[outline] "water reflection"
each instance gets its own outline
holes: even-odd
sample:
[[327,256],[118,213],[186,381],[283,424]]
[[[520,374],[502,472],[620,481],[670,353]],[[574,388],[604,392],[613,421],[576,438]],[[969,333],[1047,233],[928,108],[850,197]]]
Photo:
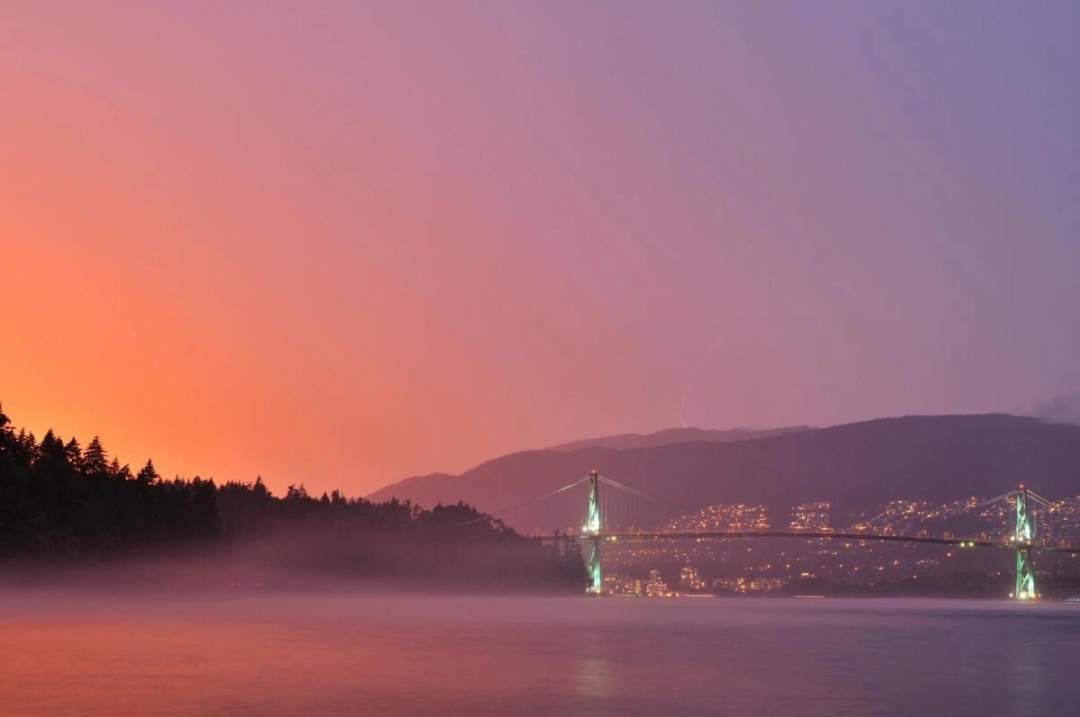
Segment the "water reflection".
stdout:
[[587,629],[583,634],[574,674],[577,687],[577,694],[582,697],[592,699],[605,699],[614,696],[611,669],[607,657],[604,653],[605,645],[602,635],[597,629]]
[[1002,652],[1008,666],[1006,679],[1010,692],[1011,714],[1017,717],[1025,717],[1037,714],[1045,687],[1043,683],[1045,650],[1040,650],[1036,642],[1038,633],[1030,635],[1019,634],[1007,644],[1002,646]]
[[844,601],[812,606],[779,600],[537,600],[523,599],[281,598],[191,603],[134,601],[91,604],[82,599],[66,603],[0,594],[0,715],[345,715],[366,714],[423,716],[588,714],[592,715],[729,714],[769,717],[828,714],[863,717],[868,714],[938,716],[1073,715],[1080,689],[1073,673],[1080,654],[1080,613],[1039,606],[1023,611],[971,603]]

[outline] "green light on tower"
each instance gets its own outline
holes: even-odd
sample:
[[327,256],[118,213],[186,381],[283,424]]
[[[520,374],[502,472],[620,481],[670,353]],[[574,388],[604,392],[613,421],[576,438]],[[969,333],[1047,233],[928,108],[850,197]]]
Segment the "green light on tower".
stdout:
[[1025,486],[1021,485],[1015,494],[1016,521],[1013,541],[1016,548],[1016,582],[1014,595],[1015,599],[1022,600],[1034,599],[1036,595],[1035,579],[1032,558],[1032,541],[1034,537],[1034,525],[1032,517],[1028,509],[1028,492]]
[[[586,545],[587,557],[586,564],[589,580],[587,593],[597,595],[601,594],[603,585],[602,580],[599,537],[589,537]],[[593,536],[597,536],[602,528],[602,520],[600,510],[599,481],[599,474],[594,470],[589,477],[588,513],[584,532]]]

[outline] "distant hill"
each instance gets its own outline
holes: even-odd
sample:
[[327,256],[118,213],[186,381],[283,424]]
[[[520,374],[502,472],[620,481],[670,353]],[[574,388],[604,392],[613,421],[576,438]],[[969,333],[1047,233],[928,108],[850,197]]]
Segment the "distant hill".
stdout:
[[[1080,494],[1080,426],[1050,423],[1034,418],[994,414],[890,418],[794,432],[751,440],[731,442],[702,441],[620,449],[593,446],[574,450],[562,448],[515,453],[488,461],[459,476],[436,475],[409,479],[377,491],[370,499],[408,498],[425,506],[462,500],[490,512],[529,502],[596,469],[607,476],[659,499],[656,521],[718,503],[746,503],[786,506],[820,500],[832,502],[834,521],[837,525],[859,513],[872,512],[894,498],[910,498],[943,502],[973,495],[989,497],[1006,492],[1023,481],[1048,498]],[[504,514],[505,521],[519,530],[548,529],[568,526],[567,511],[576,510],[582,498],[576,495]]]
[[[648,434],[620,434],[570,442],[539,450],[527,451],[512,455],[532,455],[547,451],[563,453],[573,452],[588,448],[603,448],[611,450],[656,447],[678,443],[705,442],[728,443],[769,437],[808,430],[808,425],[770,429],[703,429],[690,427],[666,429]],[[426,475],[411,477],[390,485],[367,496],[369,500],[380,502],[395,497],[403,500],[407,498],[423,505],[429,504],[430,500],[415,497],[439,495],[435,502],[458,502],[449,498],[457,489],[458,476],[438,472]]]
[[606,448],[615,450],[652,447],[680,443],[703,441],[707,442],[728,443],[769,437],[806,430],[811,427],[805,425],[772,429],[739,429],[717,430],[688,427],[667,429],[648,434],[623,434],[576,441],[555,446],[548,449],[558,451],[572,451],[594,447]]

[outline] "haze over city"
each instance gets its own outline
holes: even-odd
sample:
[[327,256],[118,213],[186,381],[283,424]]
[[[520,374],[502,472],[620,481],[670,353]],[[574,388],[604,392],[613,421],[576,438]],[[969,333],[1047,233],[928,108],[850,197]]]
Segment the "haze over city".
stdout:
[[291,483],[363,494],[412,474],[463,470],[495,455],[593,436],[677,427],[819,426],[891,415],[1030,411],[1080,390],[1080,162],[1076,3],[728,4],[591,3],[580,5],[281,3],[8,3],[0,17],[0,159],[6,180],[0,199],[0,247],[5,313],[0,369],[0,401],[19,426],[102,440],[111,453],[138,467],[151,455],[163,474],[249,480],[259,473],[276,492]]

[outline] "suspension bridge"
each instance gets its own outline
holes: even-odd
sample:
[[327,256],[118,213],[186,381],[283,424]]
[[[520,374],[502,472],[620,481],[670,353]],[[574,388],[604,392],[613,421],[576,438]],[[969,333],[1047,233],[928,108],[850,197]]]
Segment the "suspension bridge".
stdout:
[[602,545],[610,541],[643,540],[768,538],[779,539],[820,539],[867,542],[927,544],[968,548],[1008,549],[1015,552],[1015,585],[1011,596],[1019,601],[1037,598],[1033,557],[1035,551],[1049,551],[1080,554],[1080,547],[1061,547],[1041,543],[1037,540],[1033,510],[1035,506],[1049,507],[1051,503],[1023,485],[1012,491],[976,505],[982,507],[1004,502],[1013,506],[1014,522],[1006,540],[997,541],[967,538],[914,536],[856,531],[838,531],[829,529],[780,531],[765,529],[735,530],[653,530],[621,527],[618,521],[608,520],[608,515],[620,507],[619,502],[622,497],[640,500],[655,500],[649,495],[594,472],[535,500],[493,514],[498,515],[559,496],[569,495],[576,488],[585,487],[587,494],[584,523],[580,530],[572,529],[561,535],[557,533],[536,535],[543,539],[571,538],[582,541],[588,578],[586,592],[592,595],[603,595]]

